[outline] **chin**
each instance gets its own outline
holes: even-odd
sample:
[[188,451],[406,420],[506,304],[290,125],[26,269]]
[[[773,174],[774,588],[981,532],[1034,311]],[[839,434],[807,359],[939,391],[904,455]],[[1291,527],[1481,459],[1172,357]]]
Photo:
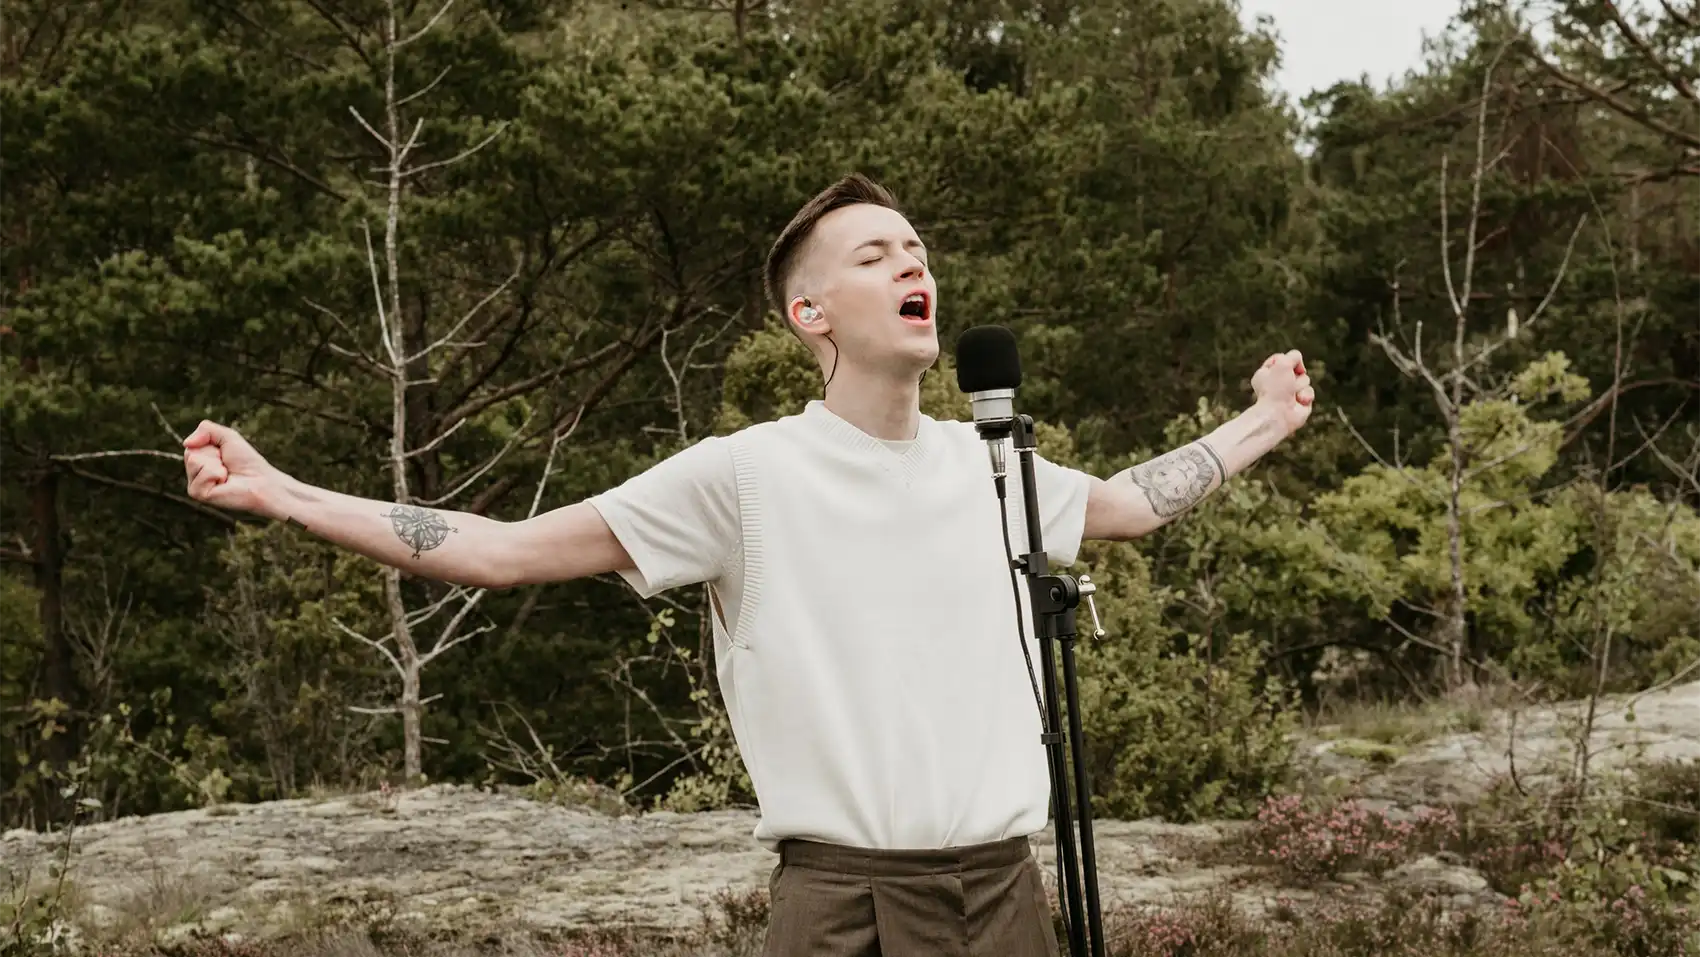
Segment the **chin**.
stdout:
[[939,343],[935,334],[910,344],[899,352],[899,357],[904,361],[912,365],[917,374],[924,370],[932,367],[938,360],[940,353]]

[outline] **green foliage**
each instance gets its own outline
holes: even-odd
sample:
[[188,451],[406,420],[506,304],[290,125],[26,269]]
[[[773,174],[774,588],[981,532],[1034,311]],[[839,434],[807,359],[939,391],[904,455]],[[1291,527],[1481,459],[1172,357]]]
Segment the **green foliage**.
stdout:
[[1083,641],[1080,652],[1081,699],[1097,813],[1115,817],[1159,816],[1173,820],[1246,816],[1284,781],[1291,752],[1292,715],[1282,683],[1262,675],[1260,648],[1248,635],[1202,636],[1175,633],[1162,612],[1171,596],[1152,586],[1146,561],[1129,545],[1095,550],[1087,559],[1108,638],[1100,642]]
[[1700,846],[1700,761],[1690,759],[1652,762],[1639,769],[1624,808],[1628,821],[1642,828],[1651,841]]
[[[397,83],[422,134],[402,202],[397,246],[403,338],[417,351],[405,391],[411,493],[506,520],[584,499],[701,437],[798,411],[821,392],[821,370],[761,298],[761,256],[798,203],[852,168],[890,184],[936,253],[944,351],[966,325],[997,321],[1017,330],[1043,454],[1104,476],[1211,430],[1247,403],[1246,376],[1268,352],[1301,347],[1324,399],[1310,428],[1190,515],[1138,545],[1087,549],[1112,637],[1080,651],[1098,801],[1106,814],[1245,815],[1280,781],[1296,705],[1338,684],[1392,700],[1430,682],[1435,615],[1448,596],[1446,434],[1427,383],[1395,376],[1372,336],[1425,324],[1434,369],[1452,319],[1440,259],[1440,156],[1448,156],[1450,249],[1462,249],[1472,110],[1489,62],[1497,62],[1489,122],[1505,160],[1483,177],[1477,273],[1465,346],[1485,396],[1465,408],[1464,566],[1473,659],[1485,675],[1541,681],[1552,692],[1637,686],[1677,678],[1700,654],[1700,535],[1682,431],[1700,356],[1692,325],[1694,224],[1671,169],[1686,147],[1629,116],[1556,107],[1523,46],[1491,58],[1520,28],[1490,2],[1465,12],[1489,44],[1452,37],[1423,74],[1386,93],[1347,84],[1322,93],[1308,152],[1294,111],[1265,92],[1277,45],[1218,0],[785,4],[742,18],[660,3],[509,1],[457,7],[397,60]],[[204,416],[234,423],[285,471],[334,489],[388,500],[392,416],[364,230],[382,240],[386,195],[370,186],[382,150],[354,115],[382,116],[381,5],[345,5],[337,22],[301,1],[74,6],[22,0],[12,18],[44,32],[6,55],[0,307],[0,514],[0,733],[8,774],[0,817],[37,826],[63,815],[56,789],[76,763],[105,816],[373,784],[396,762],[397,729],[349,710],[387,703],[388,665],[343,629],[375,637],[389,626],[374,567],[281,528],[261,531],[185,502],[175,438]],[[617,783],[623,801],[699,809],[751,800],[714,692],[704,596],[685,592],[643,607],[616,581],[585,581],[487,594],[476,613],[493,630],[434,666],[425,761],[432,780],[471,780],[489,772],[482,726],[496,706],[524,718],[566,777]],[[1631,45],[1606,43],[1600,4],[1565,2],[1554,35],[1567,68],[1663,118],[1683,102]],[[941,419],[967,415],[947,354],[922,382],[922,408]],[[416,613],[445,595],[436,584],[406,579],[403,600]],[[1669,56],[1677,37],[1667,17],[1646,29],[1650,49]],[[1525,329],[1488,357],[1485,346],[1515,312]],[[1372,462],[1335,411],[1398,466]]]

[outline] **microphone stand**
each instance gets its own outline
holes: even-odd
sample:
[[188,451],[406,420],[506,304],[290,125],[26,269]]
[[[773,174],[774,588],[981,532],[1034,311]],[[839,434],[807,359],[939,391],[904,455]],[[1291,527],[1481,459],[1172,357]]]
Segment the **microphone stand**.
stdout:
[[[1092,599],[1096,589],[1087,576],[1051,575],[1044,547],[1034,465],[1036,439],[1032,417],[1023,414],[1001,422],[980,424],[981,437],[991,440],[1011,434],[1021,473],[1028,551],[1012,562],[1027,579],[1035,635],[1040,641],[1045,706],[1042,737],[1049,759],[1059,874],[1059,895],[1070,954],[1080,957],[1104,957],[1105,948],[1091,815],[1089,773],[1086,763],[1074,644],[1077,638],[1076,609],[1084,597],[1093,618],[1096,638],[1105,636]],[[991,445],[994,478],[1000,500],[1005,497],[1005,461],[1000,442]],[[1060,709],[1057,660],[1059,650],[1068,721],[1066,753]],[[1073,792],[1071,801],[1069,763],[1073,758]],[[1080,920],[1084,895],[1085,921]],[[1076,821],[1079,844],[1076,848]]]

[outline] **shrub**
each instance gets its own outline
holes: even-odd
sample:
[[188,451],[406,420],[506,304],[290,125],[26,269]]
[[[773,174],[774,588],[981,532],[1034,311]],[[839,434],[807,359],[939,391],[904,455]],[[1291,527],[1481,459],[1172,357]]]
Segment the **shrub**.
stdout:
[[[1083,641],[1080,648],[1081,701],[1097,814],[1123,818],[1158,816],[1182,822],[1212,817],[1245,818],[1287,778],[1295,719],[1284,686],[1263,674],[1261,647],[1242,634],[1214,641],[1190,635],[1173,640],[1161,614],[1167,594],[1151,587],[1146,561],[1129,545],[1116,545],[1086,553],[1108,637],[1101,642]],[[1090,631],[1090,616],[1083,616],[1082,631]]]
[[1408,819],[1397,819],[1386,811],[1373,810],[1358,801],[1343,801],[1330,806],[1306,807],[1301,798],[1290,796],[1267,800],[1243,840],[1252,861],[1275,867],[1284,878],[1299,882],[1331,877],[1353,870],[1379,875],[1421,855],[1439,850],[1451,843],[1458,830],[1457,818],[1451,810],[1423,810]]
[[1625,817],[1645,828],[1651,838],[1662,841],[1700,844],[1700,761],[1667,760],[1652,763],[1640,769],[1625,808]]

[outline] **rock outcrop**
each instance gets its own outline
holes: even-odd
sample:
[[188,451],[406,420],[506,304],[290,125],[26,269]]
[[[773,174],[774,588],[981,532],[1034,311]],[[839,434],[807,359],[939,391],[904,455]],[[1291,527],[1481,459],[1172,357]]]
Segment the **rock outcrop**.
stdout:
[[[776,858],[753,841],[754,814],[746,812],[618,816],[531,800],[524,794],[435,785],[413,792],[223,806],[98,824],[75,832],[70,895],[80,919],[92,929],[144,925],[157,934],[192,928],[263,936],[284,933],[340,917],[389,919],[427,930],[466,932],[624,927],[669,932],[698,930],[716,893],[763,890]],[[1248,912],[1329,892],[1355,898],[1397,890],[1437,895],[1455,908],[1491,906],[1499,900],[1480,875],[1454,861],[1422,857],[1375,879],[1349,874],[1327,888],[1279,888],[1254,869],[1209,863],[1236,825],[1096,821],[1100,881],[1106,907],[1165,903],[1205,894],[1229,894]],[[1508,765],[1502,716],[1480,733],[1447,735],[1377,760],[1352,759],[1326,743],[1303,748],[1325,774],[1395,808],[1468,797]],[[1601,744],[1614,744],[1604,762],[1643,750],[1653,757],[1700,756],[1700,683],[1648,696],[1636,704],[1636,721],[1625,721],[1622,703],[1609,703],[1601,718]],[[1519,716],[1519,765],[1531,773],[1564,747],[1569,710],[1551,707]],[[58,836],[15,830],[0,837],[0,880],[42,875],[61,844]],[[1049,876],[1055,874],[1050,837],[1040,834],[1034,844]]]

